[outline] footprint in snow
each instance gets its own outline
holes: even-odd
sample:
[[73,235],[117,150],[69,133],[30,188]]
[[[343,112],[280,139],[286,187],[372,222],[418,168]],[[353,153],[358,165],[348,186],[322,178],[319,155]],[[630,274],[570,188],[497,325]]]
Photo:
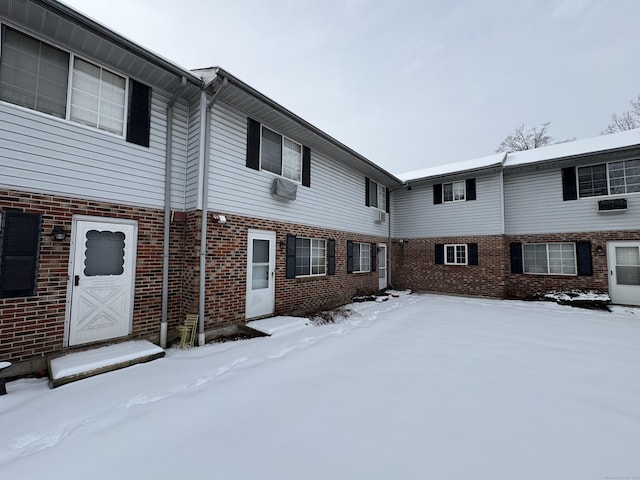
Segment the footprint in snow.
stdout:
[[285,347],[281,349],[278,353],[268,356],[269,359],[276,359],[281,358],[287,354],[288,353],[296,349],[296,346],[288,346],[290,347]]
[[24,456],[53,447],[62,441],[66,437],[89,422],[89,419],[80,419],[46,432],[35,432],[17,438],[8,444],[8,448],[12,450],[16,450],[20,451],[20,456]]

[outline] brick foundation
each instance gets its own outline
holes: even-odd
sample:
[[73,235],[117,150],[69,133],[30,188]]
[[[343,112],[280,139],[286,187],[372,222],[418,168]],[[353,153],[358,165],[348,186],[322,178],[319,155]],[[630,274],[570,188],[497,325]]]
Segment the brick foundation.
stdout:
[[[537,293],[552,290],[568,290],[572,289],[593,290],[608,292],[607,242],[611,241],[640,240],[640,231],[630,231],[626,232],[597,232],[533,235],[507,236],[505,244],[505,260],[507,264],[506,275],[507,284],[506,297],[511,298],[527,298]],[[577,241],[591,241],[593,276],[551,275],[510,274],[509,244],[513,242],[526,243],[571,242]],[[601,247],[603,252],[597,253],[597,247]]]
[[[109,218],[138,220],[138,239],[132,337],[158,339],[161,316],[163,220],[164,213],[160,210],[31,193],[0,190],[0,210],[13,209],[43,215],[36,296],[0,299],[0,359],[15,362],[37,359],[63,350],[68,271],[71,239],[68,235],[64,241],[55,241],[51,235],[52,228],[58,224],[70,233],[73,215],[78,214]],[[184,225],[173,223],[172,227],[171,244],[171,276],[169,286],[169,311],[170,327],[176,327],[182,317],[183,309],[181,305],[184,231]]]
[[[394,239],[391,250],[392,257],[392,282],[396,288],[439,293],[484,296],[502,298],[505,293],[505,277],[504,236],[494,236],[462,237],[412,238],[402,243]],[[478,243],[478,265],[444,265],[435,263],[435,244],[466,244]]]
[[[246,281],[247,275],[247,245],[249,229],[276,232],[276,242],[275,314],[301,315],[346,304],[356,294],[372,293],[378,290],[378,272],[347,274],[346,261],[347,241],[386,243],[386,238],[353,234],[332,230],[225,214],[228,222],[222,225],[208,221],[207,271],[206,280],[207,284],[205,330],[208,331],[245,322]],[[305,237],[336,240],[335,275],[293,279],[286,279],[286,251],[279,246],[285,242],[287,234]],[[198,300],[199,256],[197,246],[189,244],[190,252],[184,253],[188,270],[185,276],[185,283],[190,289],[184,293],[186,307],[192,314],[198,311]],[[197,236],[199,245],[200,219],[197,214],[190,214],[187,228],[188,236]],[[210,211],[210,221],[213,215]]]

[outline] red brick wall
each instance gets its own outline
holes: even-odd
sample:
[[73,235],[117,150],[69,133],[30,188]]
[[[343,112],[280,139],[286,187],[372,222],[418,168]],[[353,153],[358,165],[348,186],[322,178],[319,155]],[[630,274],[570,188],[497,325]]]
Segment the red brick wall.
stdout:
[[[576,233],[508,236],[505,243],[505,253],[507,287],[506,296],[510,298],[527,298],[537,293],[552,290],[569,290],[574,289],[608,291],[608,270],[606,245],[608,241],[640,240],[640,231],[631,231],[627,232],[598,232]],[[593,276],[540,275],[522,274],[512,274],[510,267],[510,257],[509,246],[511,242],[526,243],[571,242],[577,241],[591,241]],[[595,252],[598,246],[602,247],[602,253]]]
[[[41,243],[36,296],[0,299],[0,359],[14,362],[41,357],[58,351],[63,348],[70,242],[69,236],[63,241],[55,241],[50,234],[54,226],[61,225],[70,233],[74,214],[138,220],[138,240],[133,325],[133,336],[156,338],[159,334],[161,314],[162,273],[163,215],[162,210],[127,206],[47,195],[0,190],[0,210],[11,208],[42,215]],[[173,326],[178,324],[182,315],[181,307],[182,247],[184,240],[184,225],[173,224],[171,244],[171,275],[169,291],[169,318]]]
[[[486,296],[502,298],[505,290],[504,237],[497,235],[495,236],[461,237],[448,237],[409,239],[401,244],[397,239],[392,242],[392,280],[395,288],[451,294]],[[435,263],[435,244],[467,244],[478,243],[478,265],[444,265]]]
[[[275,308],[276,314],[305,314],[322,309],[329,309],[348,302],[355,294],[372,293],[378,290],[378,273],[346,274],[346,258],[347,240],[366,242],[386,242],[385,238],[358,235],[327,229],[303,226],[240,216],[226,215],[227,223],[221,224],[213,223],[211,211],[208,224],[207,271],[206,279],[207,285],[205,331],[245,322],[246,291],[248,230],[252,229],[276,232],[276,251]],[[292,279],[286,279],[286,251],[279,246],[281,242],[286,242],[286,234],[315,238],[336,239],[336,274],[332,276]],[[198,291],[197,286],[199,267],[198,249],[200,221],[197,214],[188,216],[187,236],[198,237],[197,245],[187,242],[192,251],[185,254],[188,271],[185,276],[187,288],[191,291],[185,291],[185,304],[190,313],[198,312]]]

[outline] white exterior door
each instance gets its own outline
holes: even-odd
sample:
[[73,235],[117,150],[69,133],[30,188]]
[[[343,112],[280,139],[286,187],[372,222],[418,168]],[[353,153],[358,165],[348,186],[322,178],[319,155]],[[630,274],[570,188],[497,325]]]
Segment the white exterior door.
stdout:
[[276,233],[272,232],[250,230],[248,236],[247,277],[246,308],[246,319],[273,314],[275,305],[275,253]]
[[640,242],[628,242],[609,242],[607,245],[607,255],[609,271],[609,292],[612,302],[616,304],[640,305]]
[[74,231],[71,248],[72,255],[70,259],[70,307],[68,329],[68,346],[100,341],[125,336],[131,333],[133,311],[137,234],[137,222],[106,219],[90,219],[85,218],[74,220]]
[[388,284],[387,267],[387,245],[383,243],[378,244],[378,261],[379,283],[379,289],[381,290],[386,289]]

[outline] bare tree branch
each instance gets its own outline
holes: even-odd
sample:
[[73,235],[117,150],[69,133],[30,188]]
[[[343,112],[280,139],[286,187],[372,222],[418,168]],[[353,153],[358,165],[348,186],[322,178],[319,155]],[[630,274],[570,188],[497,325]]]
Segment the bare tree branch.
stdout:
[[496,152],[510,152],[527,150],[536,148],[553,143],[554,139],[548,134],[548,129],[551,122],[545,122],[539,127],[534,127],[527,129],[524,124],[517,127],[514,132],[506,137],[497,148]]
[[611,122],[606,129],[601,132],[603,134],[607,134],[640,128],[640,94],[637,98],[630,101],[632,109],[621,114],[613,114],[612,117]]

